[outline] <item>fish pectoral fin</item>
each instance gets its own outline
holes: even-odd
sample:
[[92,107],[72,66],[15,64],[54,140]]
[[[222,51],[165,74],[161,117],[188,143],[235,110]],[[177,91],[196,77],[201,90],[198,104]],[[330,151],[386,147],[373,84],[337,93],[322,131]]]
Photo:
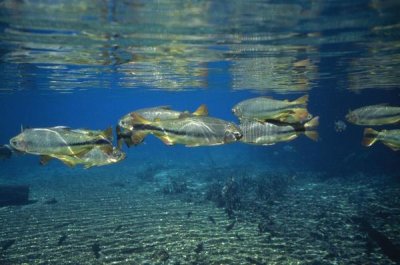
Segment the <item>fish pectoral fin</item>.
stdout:
[[208,116],[208,109],[206,105],[204,104],[203,104],[199,106],[195,112],[193,112],[193,115],[196,116]]
[[146,132],[133,132],[130,138],[126,141],[125,141],[128,146],[129,147],[133,145],[137,145],[143,142],[144,138],[146,137],[148,133]]
[[42,155],[41,154],[39,163],[42,165],[47,165],[50,160],[54,158],[50,157],[52,156]]

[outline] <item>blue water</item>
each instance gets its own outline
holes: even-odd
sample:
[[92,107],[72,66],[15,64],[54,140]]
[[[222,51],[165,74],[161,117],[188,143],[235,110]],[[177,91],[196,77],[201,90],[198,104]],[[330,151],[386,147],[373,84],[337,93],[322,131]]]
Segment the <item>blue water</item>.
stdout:
[[[333,179],[344,181],[355,176],[365,175],[373,179],[384,177],[392,178],[386,188],[398,184],[398,172],[399,154],[380,143],[367,148],[361,145],[364,127],[346,123],[345,116],[349,110],[368,105],[383,103],[399,106],[400,98],[399,1],[133,1],[11,1],[0,1],[0,144],[7,144],[11,138],[20,133],[21,127],[40,127],[67,126],[73,128],[103,129],[116,125],[122,116],[136,109],[169,104],[173,109],[194,111],[200,104],[207,104],[210,116],[238,123],[230,108],[244,99],[261,96],[293,100],[305,94],[309,95],[308,110],[315,116],[320,116],[319,139],[316,143],[303,135],[290,142],[266,146],[259,146],[236,143],[219,146],[188,148],[180,145],[167,146],[153,136],[148,136],[143,144],[132,148],[122,147],[128,158],[116,164],[86,170],[79,166],[71,168],[53,160],[46,167],[40,166],[36,156],[16,154],[12,158],[0,162],[0,184],[29,184],[38,201],[50,194],[69,193],[56,185],[58,174],[67,188],[69,176],[73,187],[77,176],[82,176],[86,182],[121,178],[133,184],[137,170],[148,167],[173,168],[198,172],[222,168],[229,172],[218,180],[224,182],[232,170],[243,168],[258,171],[317,174],[325,181]],[[368,256],[351,262],[345,259],[328,257],[323,264],[362,264],[367,261],[378,264],[395,261]],[[23,250],[13,250],[11,246],[0,259],[6,263],[33,261]],[[393,215],[389,223],[393,229],[386,234],[398,244],[399,217],[397,200],[393,206]],[[343,132],[336,132],[334,123],[341,120],[348,126]],[[2,235],[6,238],[12,238],[16,231],[9,228]],[[253,264],[249,260],[240,260],[220,264]],[[388,258],[376,242],[374,253]],[[397,129],[399,124],[375,127],[377,129]],[[1,224],[11,228],[12,214]],[[38,188],[42,182],[51,184],[48,191]],[[357,189],[357,181],[346,186],[349,191]],[[172,264],[172,259],[154,264]],[[293,264],[286,260],[283,264]]]

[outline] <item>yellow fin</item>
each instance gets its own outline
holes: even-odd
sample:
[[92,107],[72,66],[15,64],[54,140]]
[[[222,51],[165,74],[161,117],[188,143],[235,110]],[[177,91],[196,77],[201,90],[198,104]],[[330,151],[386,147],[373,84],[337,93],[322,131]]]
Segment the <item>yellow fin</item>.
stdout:
[[314,141],[318,141],[319,137],[319,135],[317,131],[305,131],[304,134],[310,139]]
[[137,132],[133,132],[130,138],[126,141],[125,141],[128,147],[132,146],[133,145],[137,145],[143,142],[144,138],[147,136],[148,132],[144,131],[141,131]]
[[372,145],[377,141],[377,137],[379,133],[378,131],[374,130],[371,128],[365,128],[364,131],[364,136],[362,140],[362,145],[368,147]]
[[306,130],[309,129],[316,128],[319,124],[319,116],[317,116],[315,117],[309,121],[304,124],[304,126]]
[[158,138],[165,144],[168,145],[174,145],[174,143],[171,139],[171,138],[166,135],[154,135]]
[[113,130],[111,126],[110,127],[104,130],[101,134],[103,136],[107,139],[111,141],[113,140]]
[[150,121],[146,119],[140,115],[136,113],[131,113],[132,121],[133,124],[142,124],[146,125],[151,124],[151,121]]
[[308,101],[309,97],[309,95],[303,95],[305,96],[300,97],[292,102],[294,104],[302,104],[306,105]]
[[199,106],[195,112],[193,112],[193,115],[196,116],[208,116],[208,109],[206,105],[204,104],[203,104]]

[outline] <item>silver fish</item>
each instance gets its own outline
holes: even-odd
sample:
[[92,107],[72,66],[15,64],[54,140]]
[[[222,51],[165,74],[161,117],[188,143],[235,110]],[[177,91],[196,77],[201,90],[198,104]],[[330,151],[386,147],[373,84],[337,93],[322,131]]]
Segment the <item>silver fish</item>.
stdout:
[[386,104],[379,104],[375,105],[371,105],[359,108],[349,112],[346,116],[347,121],[354,124],[359,125],[370,125],[368,126],[381,125],[392,124],[400,122],[400,107],[390,106]]
[[272,145],[276,143],[281,142],[290,141],[296,138],[301,134],[305,133],[304,134],[311,139],[316,140],[318,139],[318,133],[314,130],[318,126],[319,120],[318,122],[319,117],[316,117],[311,120],[303,125],[304,124],[297,124],[295,125],[286,123],[282,123],[262,122],[251,120],[244,120],[239,126],[242,132],[243,132],[243,136],[240,140],[241,142],[258,145]]
[[140,142],[147,134],[151,133],[163,141],[166,145],[183,144],[190,147],[197,146],[207,146],[224,144],[234,142],[241,138],[242,134],[239,128],[235,124],[220,119],[209,117],[202,117],[194,116],[171,120],[149,121],[137,114],[132,114],[134,127],[137,132],[135,136],[139,138],[135,141]]
[[259,97],[245,100],[235,105],[232,109],[232,111],[240,120],[245,119],[253,119],[261,121],[270,120],[278,120],[286,123],[289,116],[291,120],[296,120],[297,115],[299,120],[307,118],[308,114],[307,108],[308,94],[293,101],[283,100],[278,100],[267,97]]
[[104,131],[95,131],[79,129],[74,130],[64,127],[52,127],[50,128],[38,128],[26,129],[18,135],[10,140],[11,147],[21,152],[39,155],[75,155],[91,150],[94,146],[105,145],[112,145],[111,141],[112,135],[112,127]]

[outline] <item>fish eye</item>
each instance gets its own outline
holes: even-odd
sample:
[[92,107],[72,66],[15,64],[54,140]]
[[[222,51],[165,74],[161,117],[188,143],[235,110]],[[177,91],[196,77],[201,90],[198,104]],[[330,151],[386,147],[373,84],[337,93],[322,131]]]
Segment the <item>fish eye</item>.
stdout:
[[236,139],[238,139],[242,138],[243,134],[239,132],[235,132],[233,133]]

